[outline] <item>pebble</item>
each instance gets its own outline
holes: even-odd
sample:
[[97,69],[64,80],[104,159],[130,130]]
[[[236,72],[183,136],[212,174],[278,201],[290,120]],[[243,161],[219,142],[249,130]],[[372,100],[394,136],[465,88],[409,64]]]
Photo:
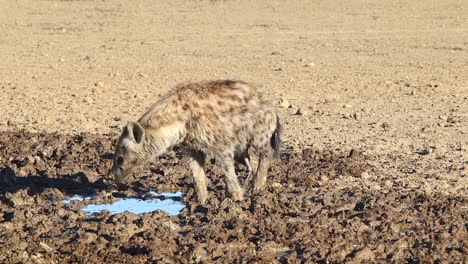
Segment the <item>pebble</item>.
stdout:
[[104,85],[105,84],[101,81],[99,81],[95,83],[95,86],[98,87],[103,87]]
[[416,151],[417,154],[422,155],[427,155],[431,153],[432,151],[432,149],[422,148],[424,149],[420,149]]
[[83,99],[83,103],[92,103],[93,101],[94,100],[88,97],[86,97]]
[[352,115],[348,113],[343,113],[341,114],[342,118],[348,119],[351,118]]
[[371,261],[375,259],[375,254],[367,247],[361,250],[362,251],[357,252],[352,262],[353,263],[361,263],[364,261]]
[[281,183],[276,182],[273,182],[272,185],[273,189],[274,188],[280,189],[284,187],[280,184]]
[[281,98],[279,102],[279,106],[282,108],[289,108],[293,106],[289,103],[289,101],[288,100]]
[[370,178],[370,174],[368,172],[365,172],[361,173],[361,178],[366,179],[366,180]]
[[315,67],[315,63],[311,62],[306,64],[305,63],[304,67]]
[[304,115],[307,113],[305,111],[300,108],[299,108],[295,111],[295,115]]
[[39,245],[41,247],[45,250],[50,253],[54,251],[55,250],[48,245],[43,242],[40,242]]

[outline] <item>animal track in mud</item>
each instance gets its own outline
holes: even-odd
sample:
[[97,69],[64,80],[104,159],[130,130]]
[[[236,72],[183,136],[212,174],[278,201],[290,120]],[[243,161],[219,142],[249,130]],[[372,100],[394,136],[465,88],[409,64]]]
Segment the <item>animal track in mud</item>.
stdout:
[[[196,206],[195,193],[189,171],[180,153],[172,151],[160,158],[139,174],[137,181],[117,188],[104,176],[111,165],[112,146],[118,135],[87,135],[34,134],[24,131],[0,133],[0,261],[49,261],[110,262],[114,261],[145,262],[149,261],[170,262],[204,261],[208,262],[259,261],[271,262],[326,261],[418,261],[451,260],[461,263],[466,255],[466,197],[428,196],[419,190],[409,191],[385,189],[384,179],[377,178],[371,185],[361,176],[374,170],[367,161],[376,157],[367,157],[357,151],[305,149],[296,152],[293,148],[285,148],[280,161],[275,162],[269,173],[268,187],[263,192],[238,203],[232,202],[227,195],[221,170],[212,164],[208,164],[207,174],[211,181],[209,185],[209,200],[206,207]],[[114,215],[104,212],[88,216],[81,210],[86,204],[110,202],[126,197],[135,197],[152,191],[182,191],[187,207],[176,217],[159,211],[137,215],[129,212]],[[62,200],[73,195],[93,195],[91,199],[64,204]],[[239,176],[244,185],[247,174],[244,168],[239,167]],[[372,188],[373,184],[381,187]]]

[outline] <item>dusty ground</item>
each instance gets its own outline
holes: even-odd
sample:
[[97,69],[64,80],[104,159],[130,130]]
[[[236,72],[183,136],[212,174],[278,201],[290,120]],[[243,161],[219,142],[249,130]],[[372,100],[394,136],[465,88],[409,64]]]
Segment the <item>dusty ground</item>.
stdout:
[[[365,259],[380,261],[466,261],[468,191],[468,2],[464,1],[316,1],[28,1],[0,0],[0,138],[1,199],[0,216],[1,262],[69,259],[73,261],[99,260],[96,254],[107,260],[186,260],[199,258],[209,262],[281,259],[338,262]],[[164,177],[157,164],[129,188],[115,189],[102,177],[110,163],[106,158],[120,125],[119,119],[135,119],[164,91],[181,81],[232,77],[245,80],[262,87],[275,100],[286,100],[293,106],[278,109],[284,123],[286,148],[282,160],[270,172],[270,188],[261,196],[237,205],[224,200],[222,182],[212,181],[212,202],[207,209],[195,209],[193,204],[177,218],[162,214],[109,216],[105,214],[89,219],[77,210],[83,205],[77,202],[73,212],[58,200],[75,193],[94,193],[98,202],[123,196],[141,195],[151,189],[169,190],[180,189],[186,193],[183,200],[190,201],[193,193],[187,171],[176,155],[168,156],[164,167],[171,177]],[[219,172],[214,168],[210,175],[215,179]],[[299,107],[304,114],[295,115]]]

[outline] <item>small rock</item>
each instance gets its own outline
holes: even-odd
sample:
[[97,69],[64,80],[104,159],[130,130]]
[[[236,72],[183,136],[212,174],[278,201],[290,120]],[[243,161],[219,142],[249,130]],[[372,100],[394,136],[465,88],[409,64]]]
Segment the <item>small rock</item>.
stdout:
[[373,261],[375,258],[375,254],[367,247],[361,250],[362,251],[357,252],[353,260],[353,263],[361,263],[364,261]]
[[62,62],[66,61],[62,58],[61,58],[57,61]]
[[205,261],[207,259],[208,253],[203,247],[199,246],[198,246],[194,249],[193,254],[193,256],[194,260],[198,262]]
[[48,245],[43,242],[40,242],[39,245],[41,247],[45,250],[50,253],[55,251],[54,250],[53,248],[52,248]]
[[311,62],[306,64],[305,63],[304,67],[315,67],[315,63]]
[[361,178],[366,179],[366,180],[370,178],[370,174],[368,172],[365,172],[361,173]]
[[344,104],[343,107],[344,108],[352,108],[352,105],[348,104]]
[[24,192],[18,192],[14,194],[10,193],[11,192],[6,192],[5,196],[4,196],[9,204],[15,208],[26,204],[25,198],[24,195],[25,195]]
[[291,106],[291,105],[288,100],[281,98],[279,102],[279,106],[282,108],[290,108]]
[[86,232],[80,239],[81,242],[88,244],[92,243],[96,241],[98,237],[95,233],[91,232]]
[[389,124],[386,122],[382,122],[381,124],[380,122],[380,127],[386,131],[390,128],[390,124]]
[[353,116],[352,115],[348,113],[343,113],[341,114],[342,118],[349,119]]
[[98,87],[103,87],[104,85],[105,84],[101,81],[99,81],[95,83],[95,86]]
[[94,100],[88,97],[86,97],[83,99],[83,103],[92,103],[93,101]]
[[272,185],[273,188],[281,189],[283,187],[280,183],[276,182],[273,182]]
[[305,111],[300,108],[299,108],[295,111],[295,115],[304,115],[307,113]]
[[417,154],[422,155],[427,155],[431,153],[432,151],[432,149],[422,148],[424,149],[420,149],[416,151]]

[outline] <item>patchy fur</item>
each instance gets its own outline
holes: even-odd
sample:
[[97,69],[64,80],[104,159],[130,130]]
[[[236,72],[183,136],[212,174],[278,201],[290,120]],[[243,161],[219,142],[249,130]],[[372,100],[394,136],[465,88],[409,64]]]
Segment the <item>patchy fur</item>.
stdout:
[[185,149],[191,157],[190,165],[196,185],[199,202],[203,204],[207,197],[206,180],[204,172],[204,166],[206,155],[211,155],[223,166],[229,191],[235,200],[242,200],[244,191],[240,186],[234,170],[234,161],[244,162],[250,169],[249,147],[258,157],[258,162],[253,170],[255,171],[254,190],[258,191],[264,186],[271,158],[279,156],[281,125],[274,106],[267,98],[254,87],[242,81],[220,80],[186,84],[177,86],[164,95],[136,122],[129,122],[124,128],[118,143],[111,174],[118,182],[122,181],[135,165],[142,161],[154,158],[166,152],[168,148],[177,145]]

